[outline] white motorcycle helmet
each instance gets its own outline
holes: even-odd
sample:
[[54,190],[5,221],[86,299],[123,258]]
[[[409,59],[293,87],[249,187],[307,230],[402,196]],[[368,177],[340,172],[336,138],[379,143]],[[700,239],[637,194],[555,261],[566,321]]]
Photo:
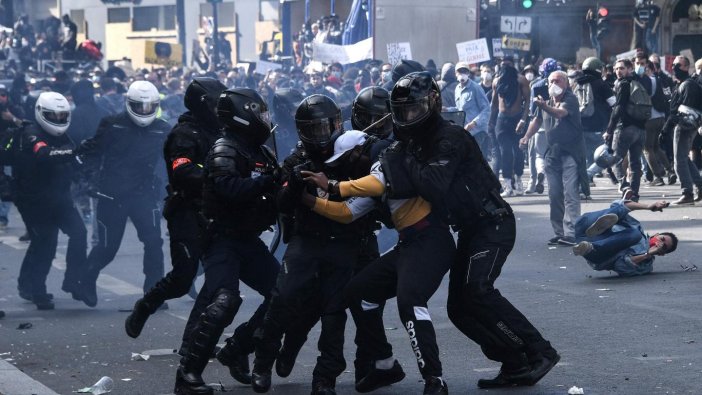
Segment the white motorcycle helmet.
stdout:
[[42,129],[51,135],[56,136],[60,136],[65,133],[69,126],[71,118],[71,112],[68,100],[61,94],[54,92],[42,92],[38,98],[35,107],[35,116],[36,120]]
[[149,125],[156,119],[160,101],[159,93],[156,87],[151,83],[147,81],[135,81],[130,86],[127,93],[126,107],[128,114],[134,123],[141,127],[145,127]]

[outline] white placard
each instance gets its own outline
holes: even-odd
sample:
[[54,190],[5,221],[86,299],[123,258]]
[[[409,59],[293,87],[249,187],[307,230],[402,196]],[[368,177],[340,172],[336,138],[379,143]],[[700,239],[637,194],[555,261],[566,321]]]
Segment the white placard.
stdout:
[[470,64],[474,64],[489,61],[491,58],[486,38],[481,38],[479,39],[473,40],[456,44],[458,55],[458,60],[466,62]]
[[502,50],[502,42],[500,38],[493,38],[492,41],[493,57],[504,57],[504,53]]
[[373,41],[372,37],[351,45],[337,45],[313,42],[313,54],[312,59],[326,64],[337,62],[344,64],[353,63],[372,58],[373,46]]
[[616,55],[616,59],[618,60],[627,59],[631,60],[632,59],[636,56],[637,52],[637,50],[635,49]]
[[389,64],[394,65],[400,62],[400,60],[412,60],[411,47],[409,42],[404,42],[400,43],[387,43],[387,58]]
[[282,65],[277,63],[259,60],[257,61],[256,62],[256,67],[255,71],[260,74],[265,75],[270,71],[276,70],[282,68]]

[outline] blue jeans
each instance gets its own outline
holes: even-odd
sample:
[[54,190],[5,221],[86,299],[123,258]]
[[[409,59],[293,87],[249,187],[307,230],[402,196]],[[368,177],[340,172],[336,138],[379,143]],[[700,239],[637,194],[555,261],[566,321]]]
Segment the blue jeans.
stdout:
[[598,264],[610,259],[619,252],[637,243],[641,240],[642,234],[638,229],[632,228],[627,228],[622,231],[614,232],[610,229],[600,235],[588,238],[585,234],[586,230],[602,215],[613,213],[617,215],[620,221],[628,215],[628,210],[622,206],[615,206],[607,209],[585,213],[575,222],[575,236],[577,241],[588,241],[592,243],[594,248],[592,251],[584,256],[588,261]]
[[[11,202],[0,202],[0,223],[4,223],[6,226],[8,222],[8,217],[11,206]],[[10,174],[10,168],[9,166],[7,167],[0,167],[0,171],[4,171],[3,172],[8,175]]]

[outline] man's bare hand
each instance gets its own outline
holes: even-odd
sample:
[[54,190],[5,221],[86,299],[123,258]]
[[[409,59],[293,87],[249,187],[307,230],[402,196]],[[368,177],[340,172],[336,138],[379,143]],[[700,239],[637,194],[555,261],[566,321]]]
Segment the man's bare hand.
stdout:
[[303,177],[303,181],[310,181],[326,192],[328,189],[328,179],[326,175],[322,172],[316,173],[309,171],[304,170],[300,172]]
[[662,212],[664,208],[667,208],[670,204],[669,202],[662,200],[661,201],[657,201],[649,205],[649,209],[654,212],[658,211]]
[[519,141],[520,148],[521,147],[527,147],[529,139],[526,137],[522,137]]
[[538,107],[542,109],[544,108],[544,107],[547,103],[544,99],[539,96],[538,96],[533,99],[534,104]]

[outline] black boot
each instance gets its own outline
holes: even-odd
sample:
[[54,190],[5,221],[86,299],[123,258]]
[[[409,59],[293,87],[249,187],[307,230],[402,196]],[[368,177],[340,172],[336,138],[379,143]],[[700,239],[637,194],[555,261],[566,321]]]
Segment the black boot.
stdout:
[[137,338],[140,334],[149,316],[157,310],[159,306],[155,306],[148,302],[147,301],[148,292],[146,297],[137,300],[132,311],[126,319],[125,322],[125,328],[127,335],[133,338]]
[[206,311],[200,316],[193,330],[187,353],[181,360],[177,373],[174,391],[176,395],[213,395],[213,389],[206,385],[202,379],[201,375],[208,362],[209,358],[223,331],[232,321],[242,301],[238,295],[227,289],[222,289],[217,291],[212,303],[208,306]]
[[50,299],[48,294],[43,294],[41,295],[34,295],[32,299],[32,302],[36,305],[38,310],[53,310],[55,306],[51,297]]
[[446,383],[440,378],[431,376],[425,379],[425,387],[422,395],[448,395],[448,388]]
[[281,347],[280,339],[283,337],[284,332],[281,327],[266,319],[263,328],[258,330],[254,336],[255,346],[255,353],[254,366],[252,372],[252,389],[257,393],[267,393],[271,386],[272,369],[278,353]]
[[248,385],[252,383],[252,380],[250,372],[248,354],[242,351],[233,338],[226,339],[226,344],[216,355],[217,360],[224,366],[228,367],[231,376],[240,383]]
[[297,357],[306,340],[306,336],[301,342],[292,340],[286,333],[285,339],[276,359],[275,366],[276,372],[279,377],[288,377],[292,371]]
[[336,395],[335,386],[335,380],[332,380],[324,378],[313,378],[312,390],[311,395]]
[[404,379],[405,374],[401,366],[396,359],[391,369],[379,369],[372,365],[370,370],[366,376],[356,382],[355,387],[358,392],[365,393],[396,383]]
[[184,368],[182,365],[178,367],[176,375],[176,381],[174,391],[174,395],[213,395],[214,393],[213,389],[205,384],[200,374],[189,373],[185,372]]
[[524,377],[526,375],[531,371],[530,367],[523,367],[517,370],[507,370],[503,367],[499,372],[497,376],[491,379],[479,379],[477,384],[479,388],[483,389],[512,387],[529,385]]

